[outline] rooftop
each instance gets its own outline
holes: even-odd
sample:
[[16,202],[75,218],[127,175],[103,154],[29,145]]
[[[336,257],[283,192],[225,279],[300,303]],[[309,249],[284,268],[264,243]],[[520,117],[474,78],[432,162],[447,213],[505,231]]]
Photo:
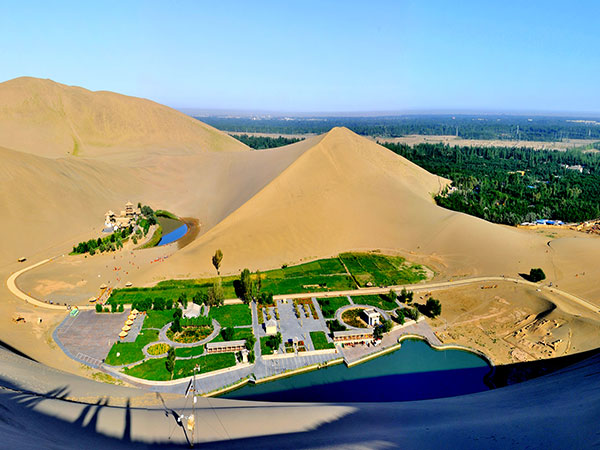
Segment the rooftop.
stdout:
[[235,347],[245,346],[246,341],[242,339],[242,340],[229,341],[215,342],[210,342],[206,344],[206,349],[208,350],[213,349],[217,349]]

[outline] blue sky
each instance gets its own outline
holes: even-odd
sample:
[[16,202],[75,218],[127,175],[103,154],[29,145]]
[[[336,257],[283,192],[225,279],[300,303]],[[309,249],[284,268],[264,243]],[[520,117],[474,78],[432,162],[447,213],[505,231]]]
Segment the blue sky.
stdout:
[[29,75],[98,90],[109,90],[152,99],[178,108],[228,109],[284,111],[475,111],[600,112],[600,1],[398,1],[204,2],[200,1],[48,2],[15,1],[0,3],[0,80]]

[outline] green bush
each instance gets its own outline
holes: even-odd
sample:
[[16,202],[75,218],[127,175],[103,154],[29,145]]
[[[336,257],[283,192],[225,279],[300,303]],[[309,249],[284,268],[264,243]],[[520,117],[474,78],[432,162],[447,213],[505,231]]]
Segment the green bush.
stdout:
[[547,277],[546,276],[544,272],[541,268],[532,268],[530,271],[529,276],[529,280],[533,282],[538,282],[543,280]]
[[101,313],[102,311],[102,305],[98,303],[95,306],[96,311],[97,313]]

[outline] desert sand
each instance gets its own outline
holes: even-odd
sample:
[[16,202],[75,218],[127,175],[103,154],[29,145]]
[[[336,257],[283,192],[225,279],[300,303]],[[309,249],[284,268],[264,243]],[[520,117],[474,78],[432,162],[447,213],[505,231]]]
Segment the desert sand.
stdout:
[[[343,251],[376,249],[401,254],[434,270],[436,280],[503,275],[515,277],[533,267],[542,267],[551,283],[600,306],[600,240],[589,235],[567,234],[555,237],[493,224],[436,206],[432,197],[449,181],[433,175],[371,141],[341,127],[283,148],[254,152],[232,138],[174,110],[146,100],[61,85],[52,81],[24,78],[0,84],[0,197],[2,206],[0,264],[0,340],[46,365],[86,376],[94,375],[68,358],[52,343],[51,332],[66,314],[28,305],[8,292],[5,282],[10,275],[24,266],[15,260],[23,255],[29,264],[55,256],[56,260],[31,271],[17,283],[24,289],[42,297],[56,295],[82,300],[97,292],[99,280],[108,280],[114,263],[133,269],[111,282],[143,286],[168,278],[193,277],[215,273],[209,258],[218,247],[224,252],[222,274],[238,273],[244,267],[261,270],[333,255]],[[528,337],[543,333],[545,324],[520,321],[556,306],[546,318],[560,322],[554,333],[570,345],[555,351],[556,356],[597,346],[597,320],[560,298],[551,298],[526,289],[502,287],[496,292],[479,293],[477,286],[439,295],[449,305],[442,318],[451,322],[450,330],[434,323],[443,339],[477,347],[479,327],[497,328],[492,339],[503,338],[502,347],[494,347],[500,361],[517,361],[521,353],[510,355],[506,342],[525,349]],[[145,250],[133,256],[127,251],[86,258],[67,254],[78,241],[99,235],[106,210],[120,208],[129,200],[200,220],[201,232],[187,247]],[[368,415],[368,411],[343,407],[308,408],[309,417],[278,430],[291,434],[317,427],[327,430],[327,423],[355,413]],[[13,383],[20,375],[31,382],[26,363],[16,362],[3,377]],[[127,412],[122,409],[109,411],[100,428],[107,430]],[[249,422],[234,433],[236,439],[259,434],[256,422]],[[157,424],[164,411],[148,412],[142,409],[133,415]],[[39,413],[60,411],[63,403],[53,399],[37,409]],[[225,413],[231,425],[245,413],[232,407]],[[75,390],[92,382],[70,378],[64,382]],[[64,420],[76,419],[81,410],[65,408]],[[169,257],[158,265],[148,262],[166,251]],[[497,319],[503,309],[510,323],[484,322]],[[107,393],[129,397],[139,395],[106,389]],[[209,435],[216,440],[228,438],[220,431]],[[530,358],[546,354],[533,348]],[[529,326],[525,335],[509,335]],[[26,321],[14,322],[15,316],[25,317]],[[136,437],[144,433],[137,424]]]

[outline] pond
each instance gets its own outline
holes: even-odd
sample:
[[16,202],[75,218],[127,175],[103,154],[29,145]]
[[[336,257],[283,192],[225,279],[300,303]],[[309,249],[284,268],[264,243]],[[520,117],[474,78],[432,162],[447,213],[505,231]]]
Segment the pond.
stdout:
[[222,395],[223,398],[273,401],[308,402],[376,402],[405,401],[454,396],[489,390],[484,379],[491,369],[486,361],[474,353],[452,349],[438,351],[432,348],[422,340],[403,340],[401,349],[350,368],[341,364],[257,385],[249,384],[239,389]]
[[163,217],[159,217],[158,220],[163,230],[163,235],[161,239],[157,245],[159,246],[169,244],[176,241],[182,237],[186,234],[188,230],[188,226],[184,223],[178,220]]

